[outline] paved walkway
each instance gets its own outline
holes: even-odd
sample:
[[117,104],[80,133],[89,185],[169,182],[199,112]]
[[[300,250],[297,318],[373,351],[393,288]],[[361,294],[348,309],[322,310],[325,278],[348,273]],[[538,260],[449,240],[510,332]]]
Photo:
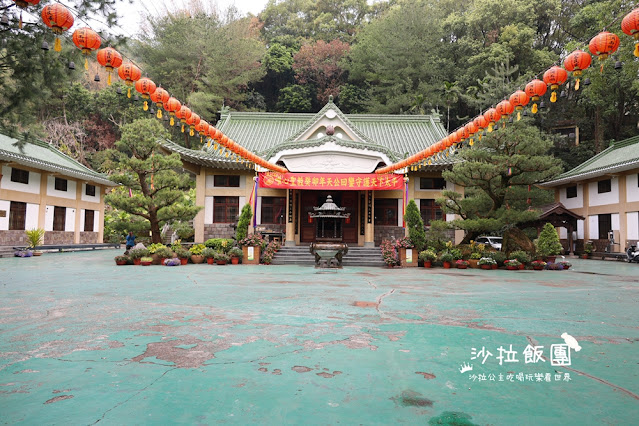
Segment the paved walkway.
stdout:
[[[239,266],[117,267],[112,260],[115,250],[93,252],[46,254],[40,258],[0,259],[0,419],[3,424],[212,424],[222,422],[236,424],[491,424],[636,424],[639,407],[639,282],[639,265],[591,260],[573,260],[574,271],[507,271],[352,268],[322,273],[310,267],[278,266]],[[565,332],[575,337],[582,350],[571,350],[571,366],[550,366],[550,345],[565,343],[560,335]],[[536,363],[525,363],[523,352],[527,345],[544,347]],[[460,373],[464,364],[472,364],[474,370]],[[514,355],[519,362],[505,362]]]

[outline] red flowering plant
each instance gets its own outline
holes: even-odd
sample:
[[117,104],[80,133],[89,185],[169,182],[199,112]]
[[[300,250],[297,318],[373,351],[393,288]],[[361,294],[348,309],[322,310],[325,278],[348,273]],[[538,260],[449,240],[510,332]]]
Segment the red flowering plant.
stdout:
[[401,238],[396,240],[396,241],[395,245],[396,249],[402,248],[407,249],[414,248],[414,245],[410,237],[405,237]]
[[389,266],[394,266],[400,264],[397,250],[395,244],[389,240],[383,240],[380,246],[384,262]]

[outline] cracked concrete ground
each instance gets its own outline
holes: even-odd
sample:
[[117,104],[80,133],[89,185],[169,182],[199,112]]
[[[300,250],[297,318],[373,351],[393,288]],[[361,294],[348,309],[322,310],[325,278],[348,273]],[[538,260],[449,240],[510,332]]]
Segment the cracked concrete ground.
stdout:
[[[639,289],[639,265],[576,259],[570,271],[510,271],[347,268],[327,273],[300,266],[115,266],[113,250],[0,260],[0,419],[3,424],[174,424],[234,423],[239,424],[363,424],[420,423],[459,425],[560,424],[635,424],[639,411]],[[560,335],[565,332],[575,337],[583,349],[571,352],[571,366],[550,366],[550,346],[564,343]],[[527,345],[545,347],[537,363],[525,363],[523,352]],[[518,363],[498,363],[499,347],[516,350]],[[473,371],[459,372],[463,364],[473,365]]]

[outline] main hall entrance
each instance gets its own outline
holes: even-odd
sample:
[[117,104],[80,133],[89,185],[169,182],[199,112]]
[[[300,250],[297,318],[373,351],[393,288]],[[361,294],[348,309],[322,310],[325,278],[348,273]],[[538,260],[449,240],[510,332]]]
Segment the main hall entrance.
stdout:
[[315,221],[309,224],[308,213],[313,211],[313,206],[318,207],[324,204],[328,195],[332,196],[334,202],[340,207],[346,207],[345,213],[350,213],[350,220],[343,222],[343,242],[349,244],[358,244],[358,238],[357,227],[359,217],[359,213],[357,191],[324,191],[306,190],[301,192],[300,225],[300,242],[307,243],[315,242]]

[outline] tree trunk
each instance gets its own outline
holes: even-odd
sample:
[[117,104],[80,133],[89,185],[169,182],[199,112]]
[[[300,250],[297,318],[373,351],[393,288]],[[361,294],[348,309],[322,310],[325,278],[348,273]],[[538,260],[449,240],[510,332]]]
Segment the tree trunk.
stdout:
[[149,219],[151,231],[152,243],[162,243],[161,232],[159,225],[159,221],[156,212],[152,210],[149,213]]

